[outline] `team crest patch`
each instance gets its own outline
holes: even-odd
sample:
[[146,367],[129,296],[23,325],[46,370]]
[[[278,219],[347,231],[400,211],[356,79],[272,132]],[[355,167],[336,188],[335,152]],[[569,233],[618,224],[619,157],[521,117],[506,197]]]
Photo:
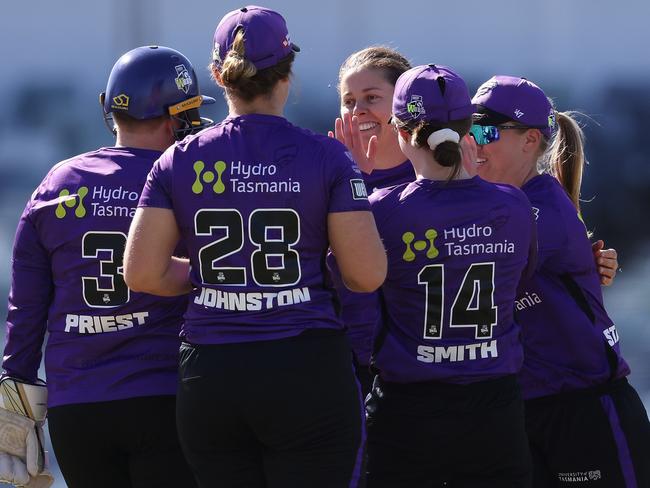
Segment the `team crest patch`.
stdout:
[[422,96],[418,95],[412,95],[410,102],[407,103],[407,109],[408,113],[413,117],[411,118],[416,118],[422,115],[427,114],[423,104],[423,100]]
[[548,118],[548,127],[552,129],[555,128],[556,122],[555,111],[552,107],[551,109]]
[[190,87],[193,83],[192,79],[187,69],[184,64],[182,64],[175,67],[177,75],[175,79],[176,85],[178,89],[182,91],[186,94],[189,92]]
[[350,182],[352,190],[352,195],[354,200],[364,200],[368,198],[366,187],[363,179],[351,179]]
[[214,43],[213,53],[212,54],[212,58],[214,62],[220,63],[222,62],[220,52],[220,44],[218,43]]

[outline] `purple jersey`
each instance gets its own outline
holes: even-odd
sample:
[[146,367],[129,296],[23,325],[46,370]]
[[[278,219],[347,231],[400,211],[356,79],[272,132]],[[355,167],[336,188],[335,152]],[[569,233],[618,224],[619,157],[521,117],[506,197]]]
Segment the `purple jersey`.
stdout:
[[[372,348],[372,333],[380,326],[380,304],[378,292],[366,293],[358,293],[350,291],[342,282],[335,260],[330,252],[328,256],[328,266],[332,272],[335,286],[339,296],[341,311],[341,317],[347,329],[347,334],[352,348],[360,364],[365,366],[369,364]],[[374,170],[370,175],[363,174],[364,180],[368,194],[378,190],[404,183],[414,181],[416,177],[412,164],[408,160],[394,168]]]
[[13,252],[11,292],[9,298],[8,328],[3,367],[8,374],[31,380],[36,378],[41,356],[41,348],[46,330],[49,334],[45,352],[45,364],[49,406],[114,400],[140,396],[175,394],[180,327],[187,298],[160,298],[130,291],[123,280],[122,260],[127,233],[147,175],[160,152],[127,148],[103,148],[60,163],[53,168],[33,194],[19,222]]
[[228,119],[170,149],[155,163],[139,205],[172,209],[190,256],[193,290],[183,329],[184,338],[191,343],[227,343],[277,339],[296,335],[309,328],[343,328],[334,310],[334,291],[325,284],[324,273],[328,238],[327,213],[370,210],[360,170],[338,141],[295,127],[283,118],[269,115],[251,114]]
[[520,377],[524,398],[534,398],[601,384],[611,378],[617,378],[629,374],[629,368],[621,356],[616,328],[604,309],[600,282],[586,229],[574,206],[557,180],[549,175],[539,175],[521,187],[530,199],[537,220],[539,248],[539,257],[537,270],[532,279],[525,282],[516,302],[516,316],[522,327],[525,352],[525,360]]
[[373,212],[388,255],[388,276],[381,290],[385,311],[384,323],[377,337],[378,350],[372,360],[384,380],[396,382],[438,381],[465,384],[515,373],[520,369],[522,358],[519,327],[512,318],[517,286],[523,273],[535,263],[535,228],[530,203],[521,191],[511,186],[488,183],[477,177],[449,182],[422,180],[373,193],[370,199]]

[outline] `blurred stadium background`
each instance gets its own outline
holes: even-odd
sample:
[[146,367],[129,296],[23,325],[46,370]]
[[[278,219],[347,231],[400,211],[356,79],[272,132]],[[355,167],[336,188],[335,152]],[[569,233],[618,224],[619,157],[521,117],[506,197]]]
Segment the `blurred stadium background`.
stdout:
[[[350,52],[376,43],[400,49],[415,65],[431,62],[453,66],[464,76],[472,90],[495,73],[524,76],[541,85],[561,110],[577,109],[590,116],[586,121],[588,167],[583,185],[583,213],[589,229],[618,251],[622,270],[612,288],[604,290],[608,309],[620,330],[623,351],[633,370],[631,379],[650,408],[650,256],[650,229],[644,215],[650,214],[650,173],[644,128],[650,117],[650,64],[648,60],[650,2],[630,0],[619,6],[605,0],[547,0],[539,3],[508,0],[449,2],[414,0],[406,4],[368,0],[319,2],[287,0],[269,0],[261,4],[279,10],[286,17],[292,38],[302,49],[295,64],[294,86],[287,112],[290,121],[323,133],[332,126],[338,111],[336,85],[339,65]],[[139,45],[156,44],[177,48],[191,59],[202,82],[202,92],[216,97],[219,103],[203,111],[206,116],[220,120],[227,112],[222,96],[208,76],[212,34],[221,15],[244,4],[237,1],[107,0],[100,2],[35,0],[28,2],[2,2],[0,113],[0,297],[7,296],[10,273],[10,254],[16,223],[31,192],[53,164],[72,155],[112,144],[112,138],[103,124],[98,99],[114,61],[124,52]],[[53,460],[58,488],[65,486]],[[0,312],[6,317],[6,300],[1,299]]]

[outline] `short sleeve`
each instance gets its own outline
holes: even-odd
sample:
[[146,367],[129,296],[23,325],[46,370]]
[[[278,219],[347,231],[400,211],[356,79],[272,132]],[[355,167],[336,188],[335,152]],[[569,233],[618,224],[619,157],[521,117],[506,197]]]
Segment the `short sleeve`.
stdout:
[[139,207],[151,207],[173,209],[172,194],[172,159],[174,146],[163,154],[154,164],[149,173],[138,204]]
[[329,213],[353,211],[370,211],[366,187],[361,172],[352,158],[341,143],[337,141],[332,141],[325,152],[326,161],[325,162],[329,185],[329,205],[328,209]]

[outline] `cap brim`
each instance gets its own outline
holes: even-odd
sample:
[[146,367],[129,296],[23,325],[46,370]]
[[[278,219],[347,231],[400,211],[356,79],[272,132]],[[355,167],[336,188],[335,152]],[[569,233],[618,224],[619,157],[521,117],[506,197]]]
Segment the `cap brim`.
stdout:
[[494,126],[506,123],[511,121],[512,119],[504,115],[489,109],[481,105],[476,105],[476,112],[472,115],[472,119],[474,124],[487,126],[488,125],[494,125]]
[[202,105],[204,105],[216,103],[216,100],[213,98],[205,95],[201,95],[202,97]]
[[301,51],[300,47],[296,44],[292,42],[291,45],[291,49],[295,52],[299,52]]

